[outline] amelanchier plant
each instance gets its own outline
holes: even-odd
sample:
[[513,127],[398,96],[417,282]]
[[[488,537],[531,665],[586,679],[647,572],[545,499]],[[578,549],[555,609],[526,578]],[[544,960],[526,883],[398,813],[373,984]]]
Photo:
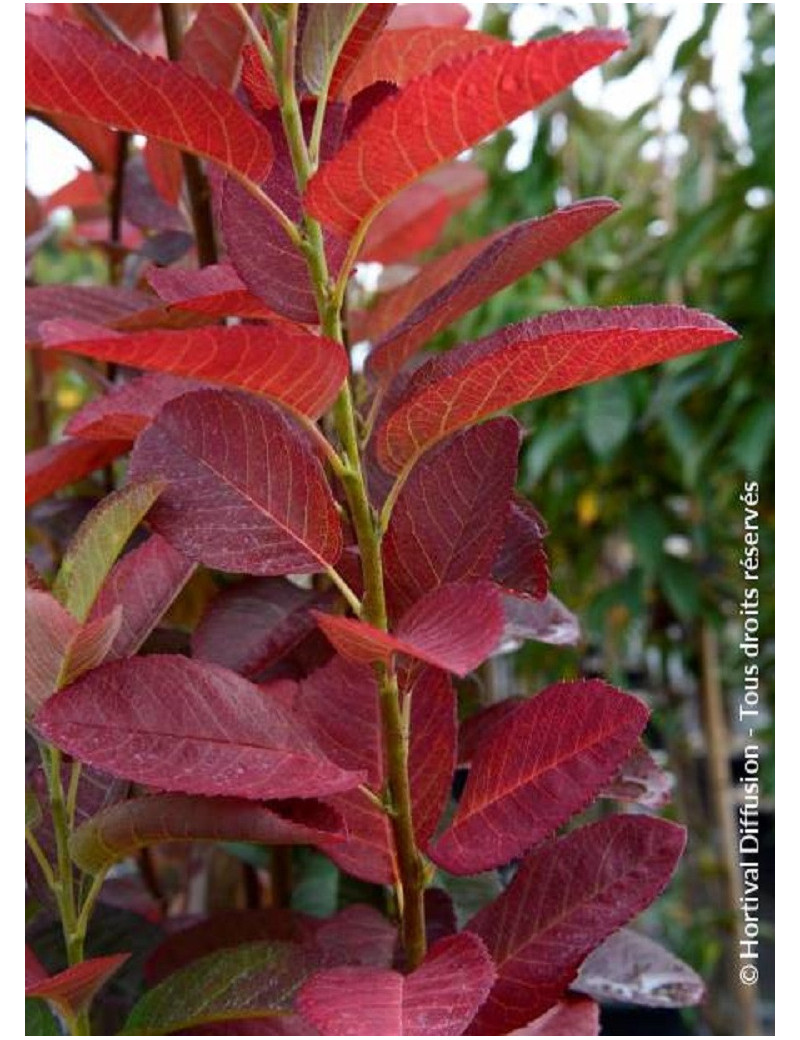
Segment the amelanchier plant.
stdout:
[[[117,208],[125,175],[129,207],[149,236],[174,226],[188,200],[197,257],[137,270],[138,285],[33,288],[29,293],[30,347],[104,362],[108,389],[70,417],[65,438],[28,455],[27,498],[33,504],[131,452],[123,482],[84,518],[49,584],[27,569],[28,727],[42,759],[30,767],[25,819],[33,888],[60,916],[68,967],[51,976],[30,953],[27,991],[42,1032],[55,1031],[45,1000],[73,1034],[88,1033],[91,998],[125,959],[125,953],[85,959],[86,932],[113,865],[154,845],[205,841],[316,847],[349,875],[385,888],[384,907],[353,905],[329,919],[263,909],[235,918],[189,919],[154,952],[146,973],[151,986],[131,1009],[123,1032],[160,1035],[180,1031],[301,1035],[597,1034],[599,996],[610,994],[659,1005],[699,999],[701,988],[690,972],[640,934],[620,929],[664,889],[685,844],[682,828],[645,811],[661,802],[657,769],[639,740],[649,715],[642,701],[596,680],[566,682],[483,709],[458,725],[453,675],[464,677],[513,639],[570,639],[575,621],[549,592],[543,520],[514,490],[521,429],[507,412],[521,402],[721,343],[735,334],[712,317],[674,305],[576,310],[536,317],[426,360],[421,350],[441,328],[579,239],[618,207],[608,199],[588,199],[521,223],[424,264],[373,302],[371,347],[363,373],[352,366],[347,328],[357,334],[359,315],[347,296],[359,260],[395,263],[435,244],[444,221],[479,191],[480,177],[462,153],[626,46],[624,33],[591,29],[514,46],[467,29],[460,5],[325,4],[49,5],[26,20],[27,106],[96,156],[111,152],[110,205]],[[228,576],[191,637],[191,653],[137,653],[198,567]],[[460,878],[509,867],[482,907],[457,921],[450,895]],[[561,829],[598,796],[634,803],[591,824]],[[455,807],[449,806],[455,770],[469,771]]]

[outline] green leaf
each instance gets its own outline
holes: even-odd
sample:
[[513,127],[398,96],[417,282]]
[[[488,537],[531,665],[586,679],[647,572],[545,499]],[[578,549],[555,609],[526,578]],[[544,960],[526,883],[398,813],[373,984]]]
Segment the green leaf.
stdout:
[[338,869],[330,859],[314,850],[299,849],[296,854],[296,861],[303,860],[298,879],[294,884],[291,900],[291,909],[316,917],[328,918],[334,915],[338,907],[340,875]]
[[53,594],[80,623],[87,619],[105,578],[131,535],[165,487],[165,482],[154,480],[131,485],[108,496],[91,512],[80,526],[65,555],[53,586]]
[[25,1036],[62,1035],[58,1022],[44,1000],[36,998],[25,998]]
[[145,994],[134,1007],[122,1031],[122,1035],[146,1035],[163,1036],[204,1023],[236,1019],[258,1018],[286,1014],[292,1012],[296,990],[320,967],[319,956],[298,944],[274,941],[262,941],[218,951],[200,959],[173,973],[159,985]]
[[628,521],[628,531],[639,561],[647,574],[652,575],[657,572],[664,555],[663,548],[664,541],[670,532],[670,525],[667,515],[661,507],[654,502],[636,503],[630,511]]
[[629,388],[625,380],[615,379],[590,384],[581,390],[582,406],[580,416],[582,429],[587,442],[597,458],[603,461],[609,460],[626,439],[634,419],[634,408]]
[[536,484],[548,469],[550,465],[575,436],[578,428],[573,418],[551,419],[541,426],[535,426],[536,433],[525,451],[524,459],[525,475],[529,484]]
[[774,401],[760,401],[750,408],[743,418],[738,432],[730,444],[730,452],[736,462],[749,477],[760,474],[769,453],[774,434]]
[[661,588],[667,600],[680,619],[687,622],[696,618],[700,611],[700,587],[699,578],[693,567],[685,561],[666,555],[663,562],[660,575]]

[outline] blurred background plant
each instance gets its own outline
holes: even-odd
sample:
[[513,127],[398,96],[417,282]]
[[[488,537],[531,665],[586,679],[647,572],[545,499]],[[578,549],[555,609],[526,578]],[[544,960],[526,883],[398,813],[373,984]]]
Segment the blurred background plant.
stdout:
[[[706,309],[733,325],[742,339],[730,349],[708,352],[532,403],[520,415],[530,431],[522,456],[521,489],[536,505],[553,533],[548,542],[554,591],[582,619],[583,655],[530,642],[515,657],[496,659],[486,681],[501,685],[489,699],[577,673],[595,673],[644,694],[655,711],[649,738],[664,749],[676,779],[676,815],[689,825],[689,846],[680,886],[661,910],[672,947],[699,970],[708,983],[708,997],[693,1026],[729,1035],[768,1025],[772,1015],[771,943],[773,847],[772,809],[774,445],[774,9],[772,4],[743,4],[747,37],[741,41],[741,125],[730,126],[730,98],[721,98],[711,39],[724,4],[695,5],[700,23],[690,35],[675,33],[679,5],[488,5],[481,27],[499,36],[513,35],[522,9],[534,7],[540,25],[568,30],[588,21],[607,25],[610,8],[621,9],[634,44],[622,58],[605,66],[597,99],[584,104],[579,89],[554,99],[518,133],[502,132],[480,152],[490,182],[487,194],[450,233],[465,241],[587,195],[607,195],[622,202],[622,211],[572,250],[493,298],[442,335],[440,345],[474,338],[532,313],[569,307],[671,301]],[[760,592],[762,956],[759,1007],[738,978],[739,897],[741,893],[735,830],[744,736],[736,717],[743,685],[741,571],[744,513],[739,496],[746,481],[758,481],[761,552]],[[613,114],[603,96],[640,89],[634,75],[661,41],[668,41],[660,86],[625,116]]]

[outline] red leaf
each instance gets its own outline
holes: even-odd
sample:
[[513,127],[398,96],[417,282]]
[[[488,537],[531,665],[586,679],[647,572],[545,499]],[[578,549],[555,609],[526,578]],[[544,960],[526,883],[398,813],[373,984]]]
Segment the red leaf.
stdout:
[[[414,832],[417,845],[424,850],[436,830],[450,794],[453,775],[456,766],[457,700],[450,680],[443,672],[426,667],[415,677],[412,687],[404,695],[411,698],[409,756],[408,763]],[[433,894],[429,889],[426,895]]]
[[[248,43],[243,47],[242,58],[241,85],[253,110],[261,117],[280,104],[272,82],[268,79],[258,50],[254,44]],[[270,42],[262,32],[262,37],[268,49]]]
[[352,965],[391,967],[398,942],[397,927],[373,907],[362,905],[353,905],[342,910],[334,917],[322,923],[314,937],[314,945],[322,954],[326,963],[344,963]]
[[626,45],[626,34],[612,30],[589,30],[531,43],[521,47],[500,43],[479,53],[459,58],[412,82],[377,108],[331,161],[324,163],[309,183],[306,195],[308,213],[350,237],[402,188],[422,174],[461,152],[569,85],[576,78]]
[[112,387],[107,393],[90,401],[71,416],[65,427],[65,432],[69,435],[91,440],[123,439],[132,441],[150,425],[167,402],[186,393],[204,386],[201,382],[159,373],[149,373]]
[[241,394],[203,389],[165,404],[156,421],[139,437],[131,460],[129,480],[164,478],[169,482],[150,518],[151,526],[187,557],[221,570],[267,575],[319,572],[337,560],[342,548],[341,522],[322,467],[301,430],[273,404]]
[[324,850],[330,859],[343,871],[365,881],[380,885],[396,885],[399,877],[391,826],[388,816],[370,802],[363,792],[351,791],[325,799],[344,819],[347,831],[347,839]]
[[650,938],[627,928],[613,934],[586,959],[572,988],[598,1000],[611,1000],[651,1007],[667,1008],[692,1006],[700,1003],[705,998],[705,987],[702,980],[691,968]]
[[44,976],[40,965],[28,978],[27,947],[26,948],[26,980],[25,993],[26,997],[37,997],[45,999],[54,1004],[63,1013],[73,1016],[79,1013],[88,1006],[96,993],[130,956],[126,953],[88,959],[53,976]]
[[604,939],[650,904],[667,884],[685,845],[685,829],[665,821],[641,816],[612,816],[545,844],[526,858],[508,889],[470,921],[467,928],[482,938],[497,968],[498,981],[467,1031],[472,1035],[505,1034],[542,1014],[560,999],[586,955]]
[[421,181],[411,185],[387,205],[371,226],[359,255],[359,260],[389,264],[398,263],[431,246],[437,241],[451,214],[451,207],[446,195],[436,186],[425,181]]
[[628,757],[623,763],[615,777],[608,783],[600,793],[602,797],[611,798],[622,801],[634,802],[649,809],[661,809],[671,801],[675,779],[673,775],[660,767],[644,744],[640,742],[633,749]]
[[444,436],[493,413],[548,394],[646,366],[732,339],[737,335],[723,323],[703,313],[682,306],[646,306],[564,311],[514,325],[427,362],[413,377],[401,401],[377,434],[378,458],[388,471],[396,473]]
[[36,111],[88,118],[124,130],[153,137],[215,161],[231,171],[254,182],[261,182],[268,172],[273,158],[270,136],[228,92],[183,69],[178,63],[152,58],[112,42],[87,29],[60,21],[26,16],[26,103]]
[[195,960],[222,949],[231,948],[250,942],[273,940],[303,943],[313,938],[317,923],[314,919],[303,914],[273,907],[243,910],[230,910],[214,913],[195,924],[190,924],[175,933],[168,935],[149,957],[145,965],[145,976],[149,986],[154,986],[176,971],[181,969]]
[[471,874],[502,865],[525,852],[577,812],[584,808],[616,771],[647,723],[648,711],[640,701],[598,680],[554,684],[518,708],[511,719],[498,723],[487,738],[478,745],[463,794],[452,823],[432,849],[430,854],[437,864],[454,874]]
[[512,1030],[511,1035],[568,1036],[572,1037],[585,1036],[597,1036],[600,1032],[600,1024],[599,1020],[600,1008],[594,1001],[585,997],[568,995],[536,1019],[521,1029]]
[[342,96],[349,100],[357,91],[350,90],[350,84],[354,70],[359,69],[364,52],[369,50],[375,39],[380,39],[381,31],[397,5],[390,4],[369,3],[351,30],[339,55],[330,83],[329,94],[333,99]]
[[42,329],[47,347],[134,367],[204,380],[244,389],[273,398],[293,410],[315,418],[327,410],[335,399],[348,370],[347,357],[342,347],[334,341],[285,324],[199,328],[190,330],[158,330],[120,335],[93,326],[71,321],[54,321],[43,324]]
[[232,315],[253,319],[282,320],[280,316],[266,306],[249,291],[230,264],[215,264],[196,270],[187,270],[171,268],[154,268],[148,275],[148,281],[162,300],[176,308],[201,314],[210,317],[224,317]]
[[310,608],[314,605],[321,605],[321,595],[311,590],[304,590],[284,579],[264,578],[248,580],[224,590],[213,600],[192,636],[192,653],[195,658],[215,662],[248,677],[256,676],[291,650],[314,629],[315,623]]
[[116,862],[134,854],[142,848],[163,843],[209,841],[246,842],[270,846],[280,845],[330,843],[342,840],[342,820],[331,809],[312,802],[290,801],[272,806],[258,805],[243,799],[156,794],[127,800],[101,811],[74,832],[70,840],[70,854],[81,869],[92,874],[103,872]]
[[61,488],[81,480],[96,470],[104,468],[130,447],[130,440],[108,440],[89,442],[67,438],[59,442],[27,453],[25,460],[25,505],[30,506]]
[[178,202],[183,183],[184,171],[180,151],[154,138],[149,138],[144,146],[143,153],[145,163],[152,182],[160,196],[174,205]]
[[351,789],[361,782],[362,774],[344,771],[324,756],[305,729],[275,701],[238,675],[220,667],[170,655],[134,658],[108,663],[50,699],[36,717],[36,724],[48,740],[89,764],[136,782],[179,793],[232,796],[255,799],[310,797]]
[[106,286],[47,285],[32,288],[27,287],[25,291],[26,325],[25,335],[27,345],[38,343],[41,339],[40,325],[52,319],[62,320],[68,318],[104,325],[123,327],[127,321],[142,313],[152,309],[157,302],[152,297],[138,291]]
[[117,607],[121,608],[121,621],[119,629],[103,660],[114,660],[134,654],[166,612],[194,571],[194,565],[158,535],[153,534],[144,544],[129,552],[118,561],[104,582],[90,616],[90,622],[112,613]]
[[113,610],[95,617],[85,624],[79,623],[49,592],[26,588],[25,599],[25,685],[26,713],[31,715],[60,687],[68,684],[84,672],[99,665],[107,656],[120,628],[122,612]]
[[504,722],[527,700],[523,697],[513,696],[487,706],[465,720],[460,724],[458,738],[458,766],[470,766],[481,744],[487,740],[496,727]]
[[430,951],[420,967],[410,975],[404,976],[396,972],[365,968],[341,968],[320,972],[305,984],[298,995],[297,1004],[301,1014],[325,1034],[368,1036],[436,1035],[455,1036],[463,1032],[491,988],[495,975],[494,968],[481,942],[471,935],[463,933],[439,941]]
[[[61,187],[48,197],[45,204],[45,212],[50,214],[59,207],[64,206],[81,211],[105,211],[107,197],[111,185],[108,177],[93,170],[79,170],[71,181]],[[30,290],[26,290],[26,297]]]
[[545,522],[532,504],[520,495],[516,495],[512,498],[502,546],[493,564],[491,575],[496,582],[515,592],[532,596],[535,600],[542,600],[547,595],[549,580],[548,559],[542,542],[548,532]]
[[[369,784],[378,791],[384,782],[385,768],[377,685],[371,669],[337,657],[301,682],[297,709],[326,755],[345,769],[367,771]],[[436,827],[448,795],[455,765],[455,699],[449,680],[443,673],[427,667],[414,675],[411,690],[411,727],[409,757],[409,771],[414,826],[418,844],[424,847]],[[348,839],[344,844],[326,851],[344,870],[382,882],[392,879],[393,845],[386,817],[358,792],[339,796],[332,802],[348,823]],[[401,675],[403,689],[410,679]]]
[[229,89],[233,87],[239,67],[241,51],[247,36],[247,30],[237,11],[229,4],[200,4],[194,19],[182,41],[180,64],[190,72],[202,77],[210,82]]
[[346,85],[345,95],[349,98],[376,82],[385,81],[403,86],[416,77],[430,72],[456,57],[469,54],[497,45],[497,37],[465,28],[448,26],[420,26],[403,29],[391,28],[379,36],[362,58]]
[[26,589],[25,602],[25,688],[26,706],[32,714],[57,688],[62,665],[70,645],[80,630],[80,625],[48,592],[35,589]]
[[470,17],[470,11],[465,5],[458,3],[404,3],[396,6],[387,26],[391,30],[396,30],[426,26],[440,26],[463,27],[467,25]]
[[515,649],[524,641],[530,640],[560,646],[573,646],[578,644],[582,637],[579,621],[552,593],[547,593],[542,601],[512,594],[503,596],[503,607],[505,618],[503,634],[503,644],[508,649]]
[[373,671],[366,666],[352,663],[341,657],[335,657],[327,664],[300,682],[296,711],[316,741],[330,759],[346,770],[367,772],[367,784],[378,790],[383,782],[384,772],[382,730],[377,684]]
[[[370,227],[359,255],[359,259],[391,264],[400,262],[437,242],[441,231],[449,218],[467,206],[486,189],[486,173],[470,161],[456,161],[444,165],[402,191],[379,213]],[[373,321],[385,315],[380,302],[367,313],[363,330],[358,327],[358,338],[377,338],[373,331]],[[391,320],[385,328],[389,328],[397,322]]]
[[487,578],[501,544],[515,478],[520,434],[518,424],[512,419],[500,418],[456,435],[424,458],[412,472],[396,501],[383,542],[383,558],[388,602],[394,616],[402,614],[425,593],[443,584]]
[[544,262],[557,256],[619,207],[611,199],[584,200],[544,217],[522,222],[445,256],[431,264],[398,292],[408,301],[419,301],[401,322],[377,341],[368,362],[369,371],[384,380],[390,378],[422,345],[463,315]]
[[359,663],[387,662],[397,653],[407,655],[463,677],[485,660],[497,645],[503,630],[503,614],[499,594],[495,586],[487,582],[445,585],[430,592],[417,601],[402,618],[394,634],[385,632],[366,623],[338,616],[314,612],[317,623],[337,650],[344,656]]
[[[385,773],[381,720],[376,679],[370,667],[354,664],[341,657],[336,657],[300,682],[297,711],[316,741],[330,759],[344,769],[366,772],[368,785],[380,791]],[[377,884],[392,884],[397,877],[393,838],[388,817],[358,790],[331,797],[328,801],[342,816],[347,826],[347,840],[324,850],[342,870]]]
[[[232,177],[225,177],[217,192],[220,227],[230,262],[251,292],[279,314],[294,321],[317,324],[319,320],[316,298],[305,258],[289,240],[282,225]],[[291,157],[279,114],[276,110],[266,115],[264,121],[274,143],[275,160],[269,176],[260,187],[292,221],[298,221],[303,215]],[[320,148],[323,159],[331,156],[339,144],[344,114],[343,107],[334,105],[328,108]],[[344,242],[327,232],[324,237],[329,273],[333,277],[337,276],[345,251]],[[301,114],[306,133],[310,132],[314,108],[304,104]]]

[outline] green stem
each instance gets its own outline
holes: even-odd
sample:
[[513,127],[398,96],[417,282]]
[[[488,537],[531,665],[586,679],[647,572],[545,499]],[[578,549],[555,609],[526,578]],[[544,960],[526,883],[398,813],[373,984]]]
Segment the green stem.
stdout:
[[[376,665],[387,766],[389,810],[398,862],[402,937],[408,970],[413,970],[423,960],[426,950],[424,904],[425,866],[414,836],[408,766],[409,733],[395,671],[383,665]],[[345,467],[339,476],[344,489],[360,553],[364,590],[361,617],[379,629],[389,630],[381,552],[381,532],[378,518],[369,501],[359,442],[354,402],[350,381],[345,380],[332,410]],[[303,250],[314,288],[322,333],[344,345],[341,315],[348,276],[365,230],[363,226],[350,248],[347,260],[335,285],[331,285],[320,224],[306,215],[303,224],[305,232]],[[294,84],[296,5],[290,5],[286,26],[279,39],[273,39],[280,68],[281,112],[299,191],[303,190],[311,171]]]
[[26,827],[25,835],[27,843],[41,870],[47,884],[51,891],[55,892],[56,880],[51,866],[40,844],[30,828]]

